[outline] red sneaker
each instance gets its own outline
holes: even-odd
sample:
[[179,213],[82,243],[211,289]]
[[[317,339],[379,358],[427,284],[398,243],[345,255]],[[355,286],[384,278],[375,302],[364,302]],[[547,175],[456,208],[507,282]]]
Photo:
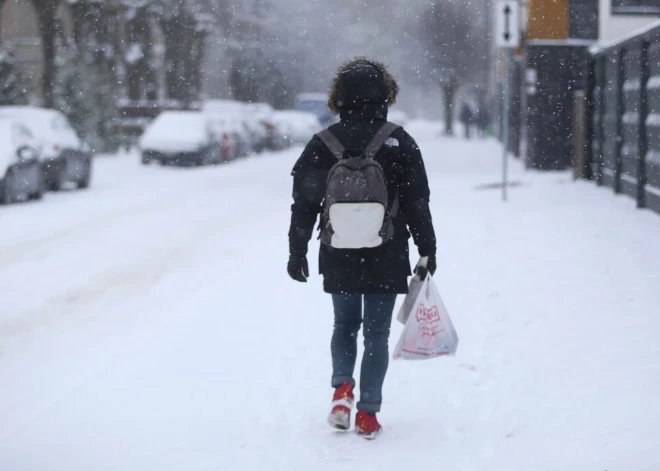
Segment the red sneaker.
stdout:
[[371,440],[376,438],[382,430],[382,428],[377,419],[375,415],[370,415],[363,411],[359,411],[356,417],[356,431],[358,435],[363,437],[366,439]]
[[334,428],[342,430],[348,430],[350,427],[351,412],[354,400],[353,387],[350,383],[346,382],[336,389],[333,396],[332,409],[328,419],[329,424]]

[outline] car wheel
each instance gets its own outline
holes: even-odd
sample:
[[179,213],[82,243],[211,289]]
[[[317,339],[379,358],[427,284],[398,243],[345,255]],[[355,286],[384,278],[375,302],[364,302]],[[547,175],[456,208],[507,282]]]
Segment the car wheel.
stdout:
[[11,194],[11,182],[13,178],[13,174],[10,169],[8,169],[3,180],[0,183],[0,204],[5,205],[9,204],[13,202],[13,198]]
[[77,185],[78,189],[85,189],[89,188],[90,183],[91,179],[91,159],[87,159],[85,162],[85,171],[83,176],[82,179],[77,182]]
[[50,190],[55,192],[60,191],[64,188],[65,182],[65,170],[62,166],[57,170],[56,174],[51,177],[48,182],[48,186]]
[[41,200],[45,191],[45,179],[43,175],[44,174],[40,174],[38,180],[37,187],[34,192],[29,195],[29,199],[34,200]]

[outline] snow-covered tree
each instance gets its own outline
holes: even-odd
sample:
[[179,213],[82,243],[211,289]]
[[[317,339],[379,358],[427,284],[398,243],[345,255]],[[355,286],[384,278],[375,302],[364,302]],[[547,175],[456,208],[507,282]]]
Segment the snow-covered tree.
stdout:
[[118,84],[117,32],[119,28],[119,14],[121,6],[117,1],[89,0],[68,0],[73,19],[73,37],[62,50],[58,62],[58,70],[54,96],[54,106],[64,112],[80,136],[90,143],[96,150],[111,150],[115,148],[114,135],[111,127],[117,115]]
[[80,137],[90,144],[95,151],[110,151],[116,149],[112,125],[117,115],[117,97],[115,87],[109,76],[85,54],[72,51],[60,64],[58,76],[54,89],[55,107],[65,114]]

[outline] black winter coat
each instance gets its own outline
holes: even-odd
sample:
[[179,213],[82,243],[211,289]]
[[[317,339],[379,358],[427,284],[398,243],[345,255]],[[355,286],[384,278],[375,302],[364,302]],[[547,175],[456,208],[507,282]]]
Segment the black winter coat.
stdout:
[[[421,257],[436,253],[436,241],[429,206],[430,193],[425,169],[420,150],[411,136],[400,128],[392,134],[393,140],[382,148],[375,158],[381,165],[387,178],[390,206],[397,192],[400,199],[400,209],[394,221],[396,234],[388,243],[375,248],[353,249],[337,249],[321,244],[319,264],[326,292],[336,294],[394,294],[407,292],[407,277],[411,275],[408,244],[411,232]],[[315,136],[310,142],[295,165],[292,174],[294,178],[292,214],[289,234],[290,254],[305,255],[323,204],[327,176],[336,159],[319,138]],[[341,122],[330,127],[331,131],[347,149],[364,149],[380,127],[386,122],[387,106],[383,105],[366,105],[359,111],[342,111]]]

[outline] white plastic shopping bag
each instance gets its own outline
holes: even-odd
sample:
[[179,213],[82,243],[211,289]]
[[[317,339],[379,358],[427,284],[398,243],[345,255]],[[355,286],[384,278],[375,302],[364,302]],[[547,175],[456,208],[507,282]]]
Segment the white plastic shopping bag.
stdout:
[[397,316],[397,320],[405,325],[411,313],[416,302],[422,287],[422,281],[419,275],[416,275],[412,277],[409,287],[408,292],[400,309]]
[[429,274],[423,282],[418,296],[411,310],[400,339],[393,353],[393,359],[415,360],[432,358],[445,355],[455,355],[458,344],[458,337],[444,304],[430,274]]

